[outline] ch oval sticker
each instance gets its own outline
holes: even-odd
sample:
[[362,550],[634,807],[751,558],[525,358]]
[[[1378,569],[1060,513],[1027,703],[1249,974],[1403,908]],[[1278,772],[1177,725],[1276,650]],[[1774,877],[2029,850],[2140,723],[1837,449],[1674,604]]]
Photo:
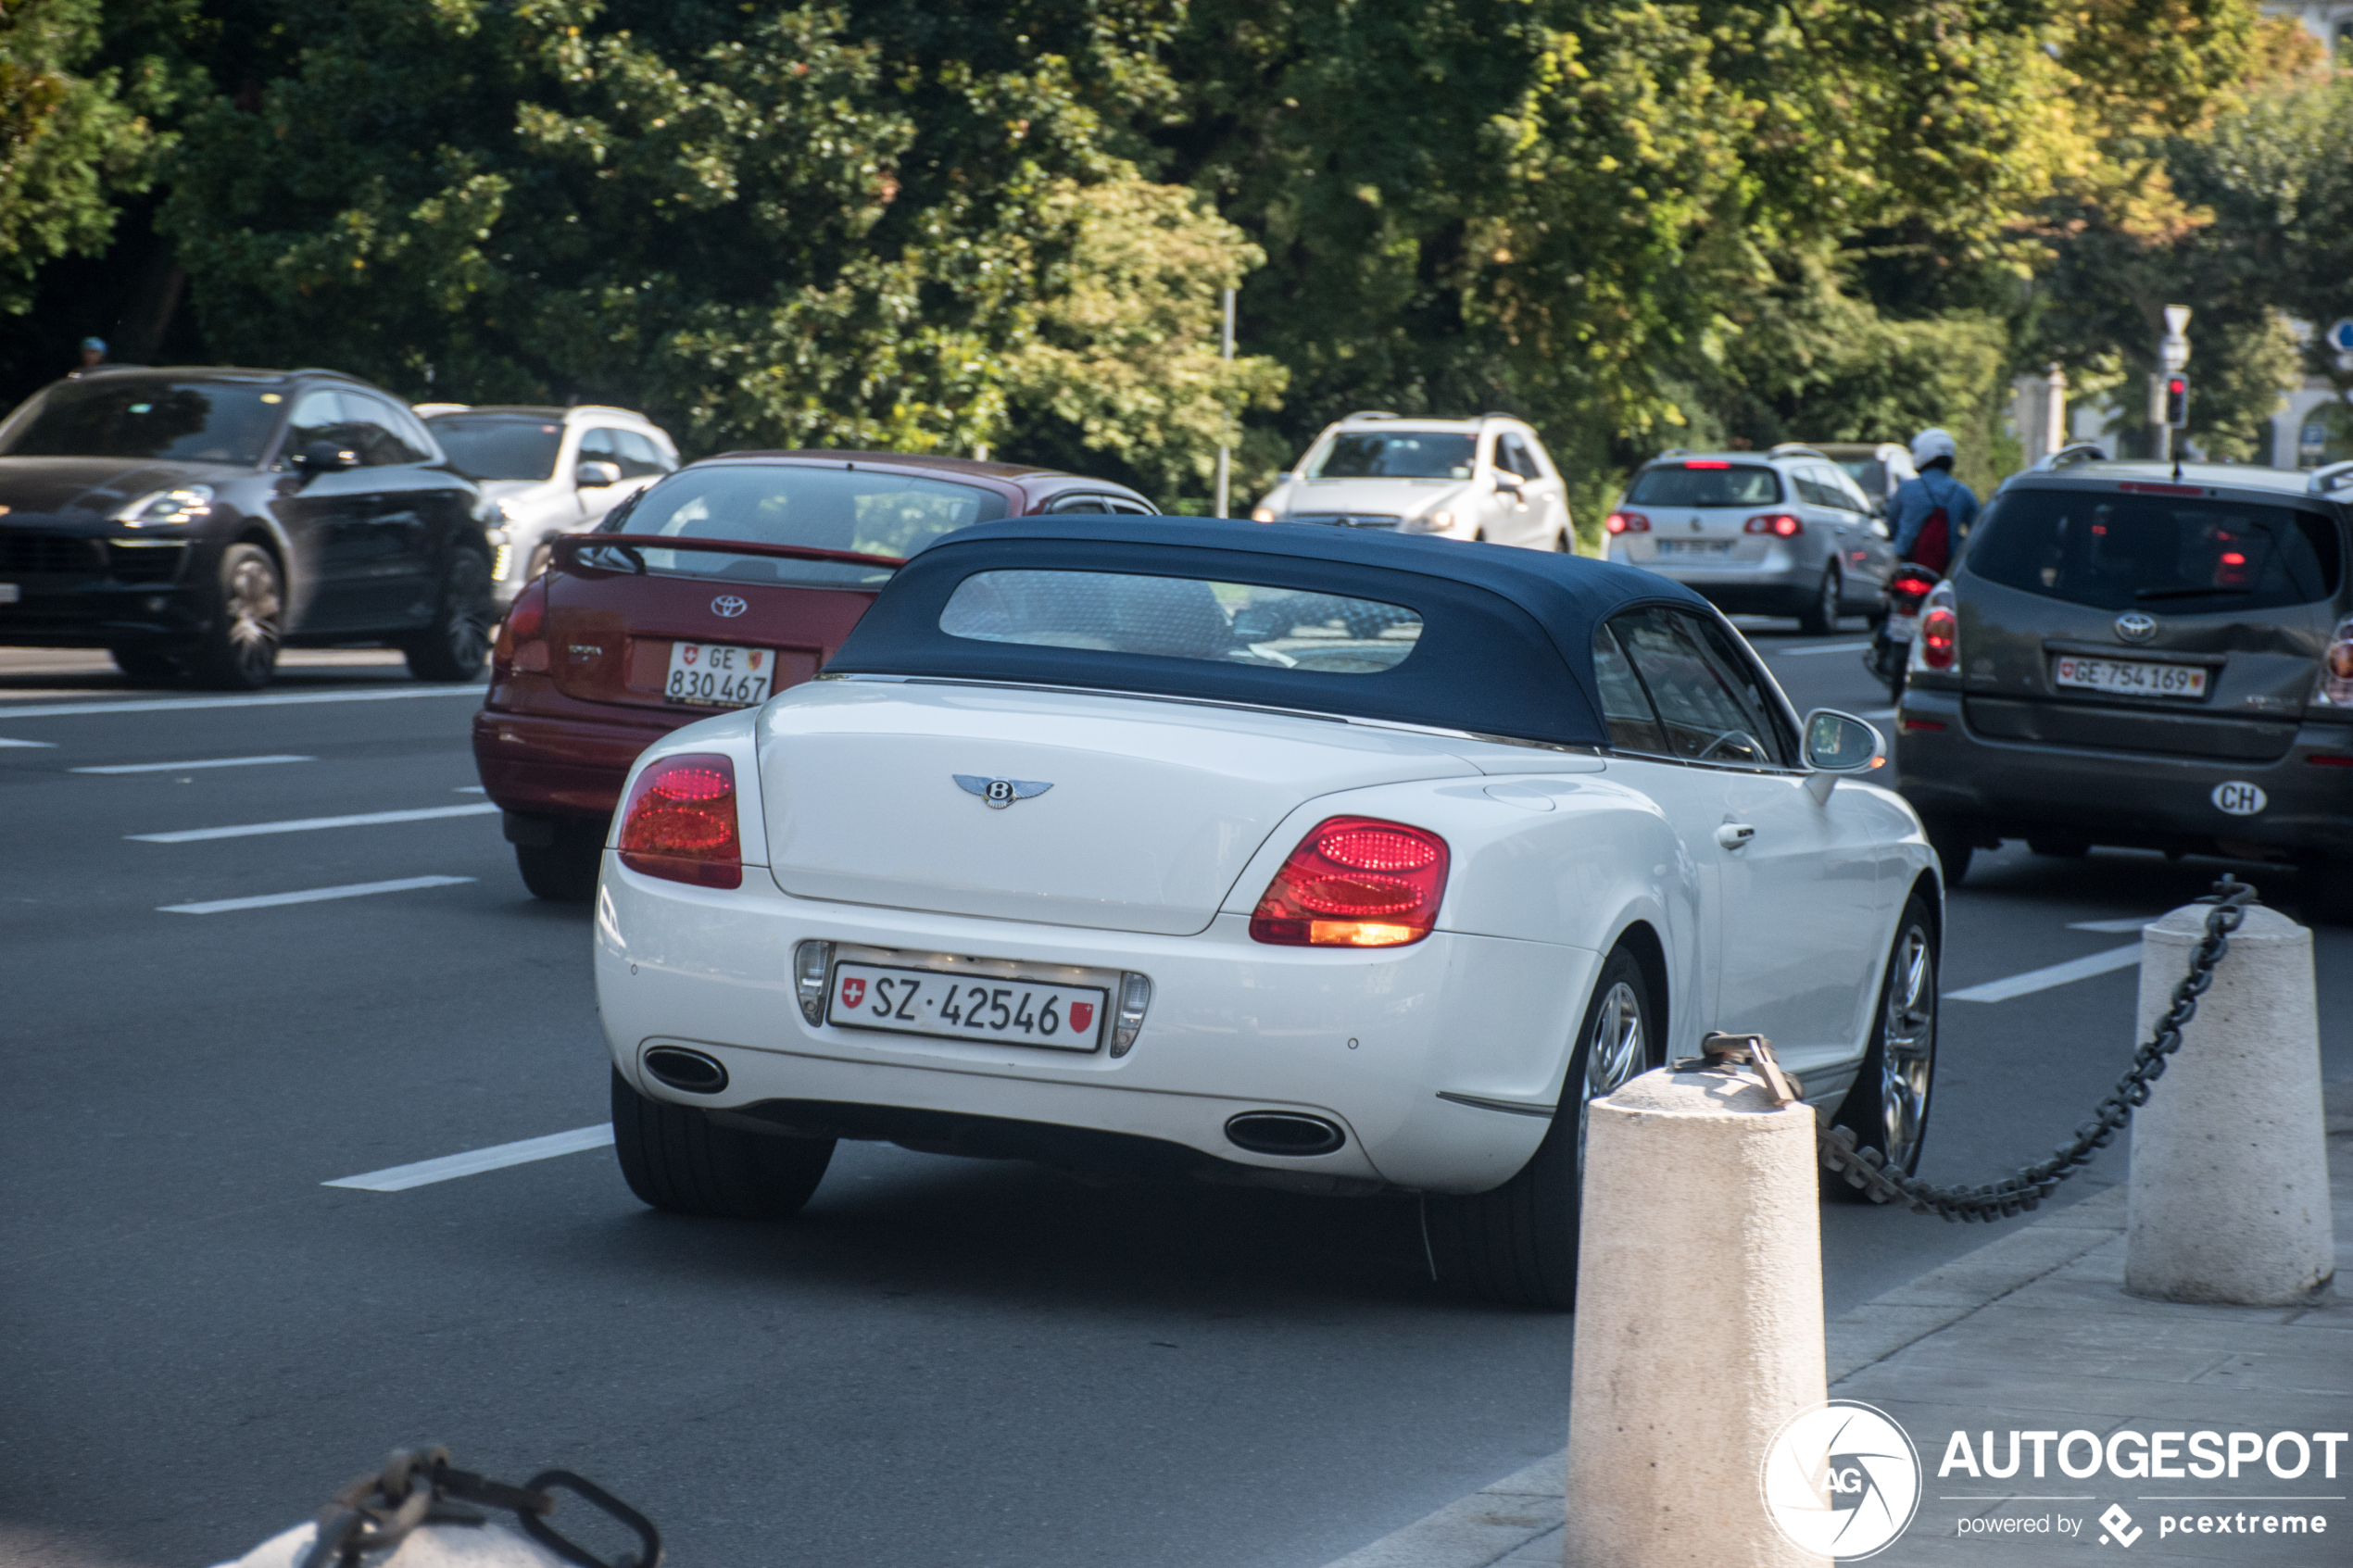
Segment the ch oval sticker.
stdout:
[[2261,813],[2268,806],[2268,797],[2260,787],[2251,783],[2233,781],[2217,785],[2211,793],[2211,801],[2216,808],[2226,814],[2244,817]]

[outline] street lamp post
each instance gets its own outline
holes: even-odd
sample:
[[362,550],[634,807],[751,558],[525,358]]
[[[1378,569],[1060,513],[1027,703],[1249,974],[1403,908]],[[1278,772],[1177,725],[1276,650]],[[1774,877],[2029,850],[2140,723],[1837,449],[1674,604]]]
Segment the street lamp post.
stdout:
[[[1230,447],[1221,444],[1217,455],[1214,515],[1222,518],[1229,516],[1230,484]],[[1222,292],[1221,358],[1229,363],[1235,356],[1235,291],[1229,287]]]

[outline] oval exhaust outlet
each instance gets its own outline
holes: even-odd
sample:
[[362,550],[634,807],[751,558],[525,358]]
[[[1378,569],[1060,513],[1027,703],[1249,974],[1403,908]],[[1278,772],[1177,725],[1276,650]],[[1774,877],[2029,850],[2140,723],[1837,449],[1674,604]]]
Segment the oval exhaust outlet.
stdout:
[[723,1063],[703,1053],[673,1046],[658,1046],[646,1050],[642,1059],[645,1071],[663,1084],[683,1091],[700,1094],[717,1093],[726,1087],[730,1078]]
[[1328,1154],[1344,1146],[1345,1135],[1338,1125],[1321,1118],[1296,1112],[1258,1111],[1237,1114],[1226,1123],[1227,1137],[1238,1147],[1263,1155],[1302,1157]]

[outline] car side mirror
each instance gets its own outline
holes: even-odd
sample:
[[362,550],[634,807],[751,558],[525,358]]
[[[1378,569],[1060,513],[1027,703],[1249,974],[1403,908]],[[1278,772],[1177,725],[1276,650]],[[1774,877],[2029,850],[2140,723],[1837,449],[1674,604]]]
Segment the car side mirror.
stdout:
[[1818,709],[1806,714],[1803,726],[1805,762],[1813,774],[1808,782],[1818,800],[1826,798],[1839,777],[1869,774],[1886,766],[1888,760],[1887,743],[1877,728],[1859,717],[1835,709]]
[[1508,470],[1499,470],[1494,473],[1494,487],[1499,491],[1520,491],[1528,482],[1520,476]]
[[618,465],[608,461],[587,460],[576,464],[575,480],[577,488],[606,487],[621,483],[623,475]]
[[359,465],[359,458],[356,451],[342,446],[331,440],[319,439],[309,442],[296,459],[295,466],[299,472],[308,475],[346,470]]

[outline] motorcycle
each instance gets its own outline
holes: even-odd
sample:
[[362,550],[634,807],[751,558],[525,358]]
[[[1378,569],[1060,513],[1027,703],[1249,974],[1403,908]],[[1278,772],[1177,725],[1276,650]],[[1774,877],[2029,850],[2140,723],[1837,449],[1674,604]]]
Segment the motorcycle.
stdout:
[[1886,685],[1892,701],[1900,701],[1922,603],[1942,580],[1938,573],[1920,564],[1907,561],[1896,565],[1881,590],[1880,620],[1863,662],[1873,677]]

